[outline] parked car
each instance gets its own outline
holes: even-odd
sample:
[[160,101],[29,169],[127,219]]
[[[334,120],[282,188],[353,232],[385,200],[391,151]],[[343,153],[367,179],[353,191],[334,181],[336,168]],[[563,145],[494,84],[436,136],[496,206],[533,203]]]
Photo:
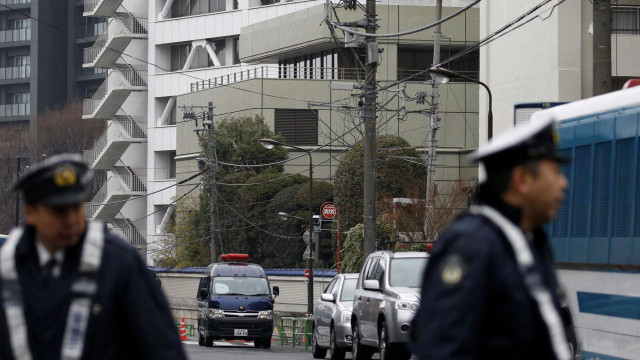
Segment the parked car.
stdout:
[[314,302],[314,310],[312,326],[312,353],[314,358],[324,359],[329,349],[331,359],[344,359],[346,351],[351,351],[351,313],[358,273],[351,274],[340,274],[333,278],[319,298]]
[[428,254],[423,252],[402,252],[378,251],[369,255],[366,260],[357,280],[351,319],[353,360],[371,359],[373,352],[380,351],[380,360],[399,359],[408,360],[412,355],[407,349],[406,344],[409,340],[412,319],[418,311],[420,304],[420,290],[423,272],[428,260]]

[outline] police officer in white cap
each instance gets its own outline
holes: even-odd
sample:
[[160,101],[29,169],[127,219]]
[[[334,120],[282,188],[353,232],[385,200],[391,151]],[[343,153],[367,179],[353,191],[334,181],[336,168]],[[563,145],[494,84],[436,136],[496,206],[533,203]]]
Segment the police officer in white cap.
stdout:
[[566,161],[556,149],[557,138],[554,120],[549,119],[517,127],[501,134],[472,154],[471,161],[483,163],[488,178],[479,186],[476,204],[465,214],[454,220],[440,236],[434,247],[424,275],[421,293],[421,306],[412,324],[412,349],[420,359],[439,360],[487,359],[540,360],[568,360],[573,356],[568,341],[567,330],[563,324],[557,281],[554,271],[551,247],[541,225],[554,218],[563,200],[563,193],[568,183],[560,168],[560,163]]
[[185,359],[184,352],[163,293],[134,249],[122,240],[108,233],[102,222],[87,223],[83,205],[93,173],[79,155],[61,154],[35,165],[13,187],[24,195],[26,225],[13,230],[8,239],[0,248],[0,359],[32,360],[53,359]]

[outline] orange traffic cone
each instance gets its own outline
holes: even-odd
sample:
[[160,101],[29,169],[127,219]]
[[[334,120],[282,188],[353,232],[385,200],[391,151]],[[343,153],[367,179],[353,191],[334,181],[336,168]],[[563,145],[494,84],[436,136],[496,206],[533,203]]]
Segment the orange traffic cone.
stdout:
[[180,331],[179,329],[180,339],[183,340],[190,340],[187,338],[187,334],[184,317],[181,318]]

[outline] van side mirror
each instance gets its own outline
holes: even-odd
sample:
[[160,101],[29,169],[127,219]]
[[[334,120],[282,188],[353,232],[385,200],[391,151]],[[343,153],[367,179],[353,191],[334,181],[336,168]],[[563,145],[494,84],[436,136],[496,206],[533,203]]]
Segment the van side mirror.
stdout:
[[279,294],[279,286],[273,286],[273,293],[274,297],[277,297]]
[[205,288],[200,288],[198,294],[199,299],[204,299],[208,297],[208,290]]
[[363,287],[365,290],[380,291],[380,285],[378,281],[379,280],[364,280],[363,283]]

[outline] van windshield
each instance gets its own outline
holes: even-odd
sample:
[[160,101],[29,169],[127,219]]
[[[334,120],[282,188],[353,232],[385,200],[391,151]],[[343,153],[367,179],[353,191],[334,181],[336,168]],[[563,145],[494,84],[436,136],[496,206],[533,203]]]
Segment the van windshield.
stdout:
[[214,277],[212,285],[212,293],[216,295],[230,295],[253,296],[267,296],[270,294],[268,284],[266,278],[242,277]]

